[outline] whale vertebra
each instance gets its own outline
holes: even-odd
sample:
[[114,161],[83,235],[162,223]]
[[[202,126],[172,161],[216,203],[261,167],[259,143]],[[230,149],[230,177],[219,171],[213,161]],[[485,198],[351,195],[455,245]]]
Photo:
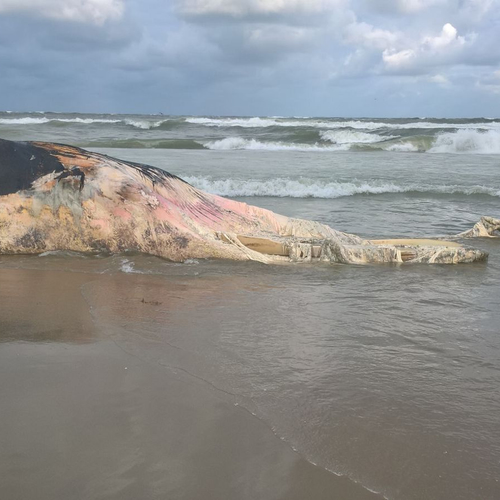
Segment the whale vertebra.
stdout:
[[[357,236],[341,232],[316,222],[285,217],[267,210],[203,192],[177,177],[155,167],[119,160],[75,147],[43,142],[16,142],[0,140],[0,254],[37,253],[54,250],[123,252],[129,250],[150,254],[176,261],[183,261],[189,258],[221,258],[264,262],[323,261],[343,263],[423,262],[432,263],[454,263],[486,260],[487,254],[481,250],[465,247],[457,243],[434,240],[365,240]],[[481,222],[460,237],[499,235],[500,220],[484,217]]]

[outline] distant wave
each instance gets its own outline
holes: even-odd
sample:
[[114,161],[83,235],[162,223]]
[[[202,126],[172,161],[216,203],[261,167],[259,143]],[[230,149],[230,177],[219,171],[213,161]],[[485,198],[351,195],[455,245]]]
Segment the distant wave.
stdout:
[[[121,124],[144,130],[158,129],[167,129],[189,125],[222,128],[228,127],[253,128],[257,129],[278,127],[285,128],[296,128],[333,130],[376,131],[431,129],[437,130],[452,129],[500,130],[500,120],[491,119],[459,120],[455,122],[450,120],[425,120],[413,119],[409,121],[384,119],[379,121],[360,119],[340,119],[293,117],[287,118],[277,117],[167,117],[159,119],[137,116],[137,118],[127,117],[116,117],[111,118],[99,116],[95,117],[65,117],[50,113],[45,116],[12,117],[11,113],[2,112],[0,115],[0,124],[7,125],[41,125],[49,123],[88,124]],[[2,113],[9,116],[1,117]]]
[[0,130],[3,137],[17,138],[21,135],[48,140],[58,140],[63,136],[65,141],[85,147],[110,148],[207,149],[223,151],[230,150],[329,152],[347,151],[356,152],[384,151],[398,153],[412,153],[416,152],[458,154],[500,154],[500,120],[476,118],[451,120],[409,118],[405,119],[351,119],[259,117],[183,117],[152,115],[86,115],[46,113],[32,113],[28,116],[17,113],[0,112]]
[[123,124],[131,126],[135,128],[146,130],[163,127],[162,126],[171,120],[167,119],[164,119],[156,121],[140,120],[124,119],[90,118],[59,118],[37,117],[21,117],[19,118],[0,118],[0,124],[9,125],[40,125],[50,123],[73,124],[84,124],[88,125],[95,124]]
[[332,151],[347,150],[350,146],[346,144],[333,146],[314,144],[301,144],[289,142],[269,141],[261,141],[254,139],[247,139],[240,137],[229,137],[219,140],[211,141],[204,143],[204,146],[209,149],[216,150],[259,150],[278,151],[282,150],[295,151]]
[[500,132],[494,131],[480,131],[468,129],[441,133],[435,136],[424,135],[407,137],[385,136],[350,130],[338,131],[321,131],[317,137],[317,141],[311,144],[291,141],[270,141],[244,138],[239,136],[227,137],[219,140],[205,141],[190,139],[155,139],[139,138],[95,140],[78,143],[81,147],[102,148],[167,149],[207,149],[223,151],[234,150],[279,151],[326,152],[347,151],[362,151],[367,152],[380,151],[399,152],[403,153],[415,152],[465,154],[500,154]]
[[299,151],[342,151],[355,149],[365,151],[382,150],[394,152],[414,152],[472,154],[500,154],[500,131],[480,131],[472,129],[465,129],[452,132],[443,132],[434,136],[418,136],[406,137],[388,136],[351,130],[333,131],[321,131],[319,136],[324,142],[317,142],[313,144],[308,144],[279,141],[266,141],[235,136],[204,143],[205,148],[217,150],[261,150],[278,151],[282,150]]
[[335,144],[363,144],[376,143],[398,138],[398,136],[383,136],[373,133],[369,133],[352,130],[330,130],[326,131],[321,131],[320,136],[323,140],[331,142]]
[[393,124],[372,122],[356,121],[337,121],[306,119],[280,119],[255,117],[247,118],[217,118],[194,117],[184,119],[188,123],[212,127],[230,127],[253,128],[284,127],[308,127],[329,129],[344,128],[371,129],[392,128]]
[[309,127],[329,129],[349,128],[354,129],[369,130],[392,129],[459,129],[463,128],[486,129],[500,129],[500,121],[488,121],[473,123],[457,123],[446,121],[426,122],[422,121],[405,123],[385,121],[381,122],[358,120],[347,120],[343,121],[308,119],[280,119],[255,117],[245,118],[227,118],[189,117],[184,119],[188,123],[213,127],[231,127],[254,128],[281,127]]
[[411,142],[407,141],[404,142],[389,144],[385,149],[386,151],[399,152],[416,152],[420,151],[419,147]]
[[399,185],[392,183],[373,181],[368,183],[344,182],[322,182],[305,179],[276,178],[267,180],[218,179],[191,176],[183,178],[195,187],[214,194],[231,197],[279,197],[302,198],[321,198],[332,199],[347,196],[370,194],[405,193],[455,194],[470,195],[485,195],[500,197],[500,188],[494,188],[482,186],[436,185]]
[[126,124],[139,129],[148,130],[161,128],[165,128],[164,125],[168,123],[171,123],[175,120],[165,119],[151,122],[147,120],[137,120],[127,119],[123,121]]
[[122,121],[118,119],[85,118],[58,118],[36,117],[22,117],[20,118],[0,118],[0,124],[13,125],[23,125],[44,124],[52,122],[71,123],[83,124],[102,123],[109,123],[107,124],[118,123]]

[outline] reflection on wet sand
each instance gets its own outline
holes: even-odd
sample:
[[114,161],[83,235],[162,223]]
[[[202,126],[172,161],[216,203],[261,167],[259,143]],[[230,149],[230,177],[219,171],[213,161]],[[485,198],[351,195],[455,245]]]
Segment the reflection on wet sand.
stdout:
[[[27,500],[82,499],[231,499],[301,500],[305,498],[366,500],[380,498],[346,478],[338,477],[307,462],[274,435],[268,426],[234,403],[234,399],[201,380],[171,366],[165,357],[169,351],[180,351],[163,342],[161,360],[152,356],[154,341],[172,332],[179,337],[187,325],[178,320],[198,308],[215,307],[213,303],[231,299],[242,285],[242,276],[203,279],[185,278],[169,279],[120,274],[104,275],[19,269],[0,269],[0,319],[1,323],[0,366],[0,422],[0,476],[2,480],[2,497]],[[151,296],[159,305],[149,304]],[[174,360],[182,365],[183,358]]]
[[56,272],[44,272],[40,270],[29,270],[1,269],[0,276],[0,303],[3,311],[0,317],[0,342],[14,341],[39,342],[74,342],[78,343],[90,341],[94,336],[90,311],[81,294],[80,287],[89,279],[83,275],[71,274]]

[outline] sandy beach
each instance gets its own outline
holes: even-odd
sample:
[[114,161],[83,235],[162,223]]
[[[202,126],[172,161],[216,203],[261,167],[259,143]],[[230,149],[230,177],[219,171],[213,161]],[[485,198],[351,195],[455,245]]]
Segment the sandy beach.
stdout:
[[[2,269],[0,276],[0,417],[2,424],[0,435],[0,473],[4,498],[29,500],[62,499],[223,499],[381,499],[345,477],[339,477],[309,463],[273,433],[267,425],[235,402],[235,398],[182,369],[182,363],[154,362],[142,348],[142,340],[120,343],[111,329],[101,327],[82,291],[91,282],[94,297],[101,288],[105,294],[109,287],[140,287],[136,276],[100,276],[83,273],[17,269]],[[154,306],[138,301],[126,305],[129,320]],[[103,295],[99,295],[100,308],[107,309]]]

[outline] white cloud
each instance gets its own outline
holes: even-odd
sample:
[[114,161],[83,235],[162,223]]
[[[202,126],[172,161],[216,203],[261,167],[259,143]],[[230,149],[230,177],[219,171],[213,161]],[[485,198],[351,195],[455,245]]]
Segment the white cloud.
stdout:
[[123,0],[0,0],[0,13],[19,12],[29,13],[31,15],[65,21],[72,21],[100,25],[109,20],[117,20],[122,16],[124,9]]
[[272,47],[275,51],[278,48],[284,50],[302,49],[309,45],[313,38],[313,31],[305,28],[282,25],[261,25],[263,26],[251,27],[245,32],[247,46],[257,49],[268,50]]
[[457,29],[448,23],[443,26],[441,33],[436,37],[426,36],[419,41],[407,42],[410,46],[405,48],[388,48],[383,51],[382,58],[386,68],[390,70],[406,70],[410,69],[417,70],[419,66],[422,68],[438,64],[445,65],[456,61],[457,56],[466,45],[470,45],[474,42],[476,35],[472,34],[466,37],[458,35]]
[[178,6],[180,11],[185,14],[192,15],[222,15],[238,17],[244,17],[250,15],[265,15],[298,13],[311,14],[316,14],[329,11],[336,7],[345,3],[344,0],[178,0]]
[[362,45],[368,48],[373,48],[383,50],[393,47],[400,35],[390,31],[376,28],[368,23],[363,22],[359,23],[355,22],[347,26],[344,33],[343,41],[349,44],[358,45]]
[[438,84],[439,85],[444,87],[449,86],[450,82],[447,77],[441,74],[435,74],[437,75],[430,76],[428,79],[429,82]]
[[434,5],[446,3],[446,0],[395,0],[396,7],[402,12],[407,13],[413,13],[425,10]]
[[412,49],[407,49],[396,52],[391,52],[390,48],[383,51],[383,60],[387,67],[392,68],[398,68],[408,66],[412,64],[416,57],[416,51]]
[[[420,13],[434,6],[444,5],[451,2],[448,0],[363,0],[365,8],[370,11],[376,11],[389,14],[395,13],[410,14]],[[480,0],[470,0],[473,1],[482,1]]]
[[459,36],[456,28],[449,23],[448,23],[443,26],[442,31],[440,35],[436,37],[425,37],[422,43],[422,46],[427,46],[431,49],[438,50],[445,47],[449,46],[453,44],[463,45],[465,43],[465,39],[463,36]]

